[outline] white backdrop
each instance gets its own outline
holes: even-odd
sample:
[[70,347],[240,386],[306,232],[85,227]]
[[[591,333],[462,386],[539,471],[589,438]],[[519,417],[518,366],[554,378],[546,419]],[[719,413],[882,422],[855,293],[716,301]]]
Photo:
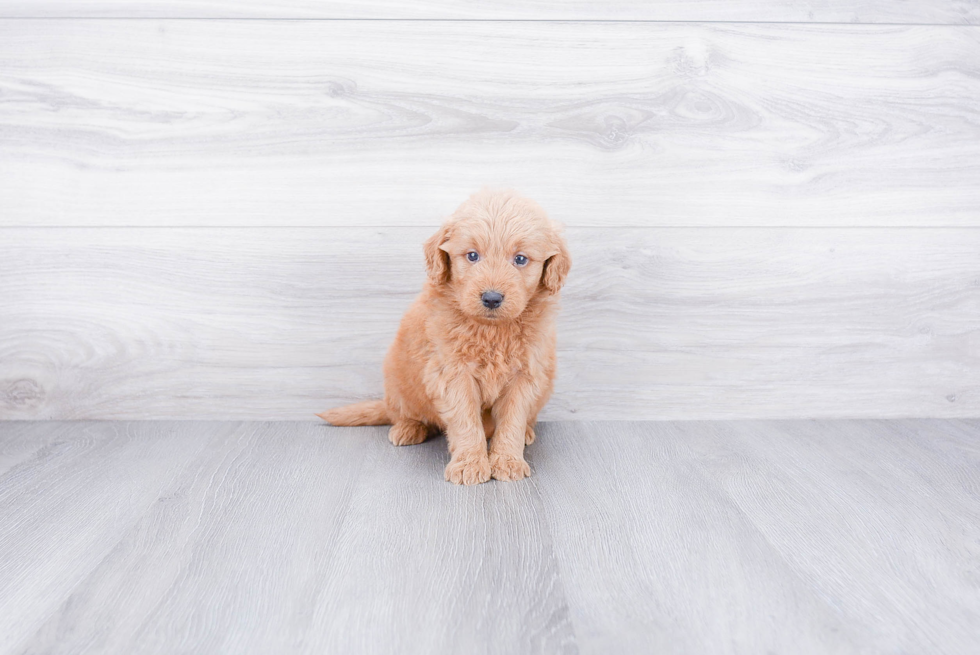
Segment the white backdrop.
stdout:
[[567,228],[574,261],[560,324],[560,374],[545,419],[978,416],[980,407],[980,8],[964,2],[583,2],[514,3],[0,2],[0,418],[214,418],[305,419],[334,404],[380,394],[380,362],[400,316],[423,281],[421,242],[462,199],[481,185],[507,185],[536,198]]

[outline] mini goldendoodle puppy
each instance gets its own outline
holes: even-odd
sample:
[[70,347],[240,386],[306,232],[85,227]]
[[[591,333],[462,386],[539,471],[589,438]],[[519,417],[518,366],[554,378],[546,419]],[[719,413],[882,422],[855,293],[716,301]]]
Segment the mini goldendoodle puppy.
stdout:
[[384,363],[385,400],[363,402],[327,411],[319,416],[333,425],[390,425],[389,438],[394,445],[419,444],[432,434],[445,430],[451,459],[445,470],[446,480],[459,484],[478,484],[490,479],[519,480],[531,474],[522,452],[535,438],[533,424],[552,391],[556,364],[555,321],[558,295],[572,264],[559,228],[535,202],[512,192],[483,190],[470,197],[424,245],[428,279],[422,292],[404,316]]

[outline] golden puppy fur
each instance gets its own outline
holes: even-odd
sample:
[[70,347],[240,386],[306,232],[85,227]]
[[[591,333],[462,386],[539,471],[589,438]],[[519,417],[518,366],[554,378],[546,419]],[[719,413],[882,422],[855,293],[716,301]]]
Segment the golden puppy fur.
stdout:
[[318,416],[335,425],[390,425],[389,438],[394,445],[419,444],[432,434],[445,430],[451,459],[445,470],[446,480],[459,484],[478,484],[490,479],[519,480],[531,474],[522,452],[535,439],[534,426],[537,415],[552,393],[555,370],[555,317],[558,295],[572,264],[559,228],[535,202],[509,191],[482,190],[470,197],[424,245],[428,279],[422,292],[404,316],[384,363],[385,400],[363,402],[328,411]]

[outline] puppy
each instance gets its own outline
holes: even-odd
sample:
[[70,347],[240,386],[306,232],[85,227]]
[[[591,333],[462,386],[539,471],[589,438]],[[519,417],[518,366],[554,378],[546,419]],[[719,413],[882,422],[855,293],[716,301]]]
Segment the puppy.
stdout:
[[535,419],[552,392],[556,365],[555,318],[558,297],[572,264],[558,225],[550,220],[538,204],[511,191],[482,190],[467,199],[423,246],[428,276],[422,292],[404,316],[384,363],[385,398],[337,408],[318,415],[333,425],[391,425],[388,438],[396,446],[422,443],[429,435],[445,431],[451,458],[445,470],[445,480],[458,484],[478,484],[490,479],[519,480],[531,474],[522,452],[535,439]]

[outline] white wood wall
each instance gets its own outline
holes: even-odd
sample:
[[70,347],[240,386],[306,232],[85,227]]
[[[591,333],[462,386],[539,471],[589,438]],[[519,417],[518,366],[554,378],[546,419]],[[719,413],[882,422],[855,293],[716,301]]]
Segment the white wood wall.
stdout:
[[487,184],[512,186],[537,199],[566,226],[575,262],[560,324],[560,374],[546,419],[980,416],[980,1],[732,1],[324,2],[0,1],[0,418],[215,418],[304,419],[333,404],[380,394],[380,362],[400,317],[422,282],[421,242],[470,191]]

